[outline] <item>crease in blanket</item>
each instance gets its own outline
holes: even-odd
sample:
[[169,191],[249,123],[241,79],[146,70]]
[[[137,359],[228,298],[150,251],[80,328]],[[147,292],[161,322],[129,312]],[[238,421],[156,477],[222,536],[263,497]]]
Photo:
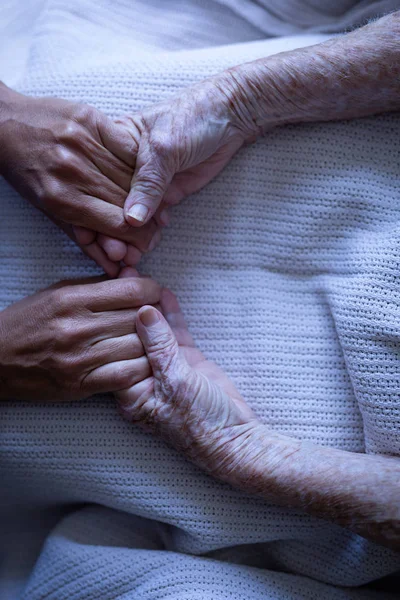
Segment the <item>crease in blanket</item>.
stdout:
[[250,24],[262,31],[267,36],[280,36],[295,35],[301,33],[331,33],[343,31],[366,23],[370,20],[399,9],[400,5],[399,0],[379,0],[375,1],[367,0],[356,1],[352,0],[336,0],[336,2],[315,0],[215,0],[221,4],[230,8]]
[[[399,165],[400,157],[400,116],[395,114],[357,121],[281,128],[239,154],[213,183],[177,208],[161,245],[143,262],[143,269],[177,293],[194,337],[206,355],[222,365],[263,420],[285,434],[350,451],[400,454],[400,407],[397,375],[400,331],[398,270],[400,203]],[[71,600],[131,598],[176,600],[266,598],[273,600],[390,598],[390,594],[367,589],[370,582],[400,570],[400,556],[333,525],[292,510],[272,506],[210,479],[161,442],[121,420],[110,396],[73,404],[33,405],[7,402],[0,409],[0,524],[1,536],[0,598]],[[87,101],[113,117],[167,97],[182,87],[229,66],[278,51],[277,40],[171,53],[133,51],[135,42],[123,34],[107,59],[95,57],[92,47],[75,48],[80,34],[75,21],[88,5],[94,10],[87,28],[100,21],[111,5],[74,1],[57,46],[61,3],[49,1],[37,24],[27,68],[18,88],[24,93]],[[60,279],[93,275],[98,270],[47,220],[0,181],[0,308]],[[280,48],[313,43],[320,37],[283,39]],[[132,6],[120,1],[112,14],[128,13]]]

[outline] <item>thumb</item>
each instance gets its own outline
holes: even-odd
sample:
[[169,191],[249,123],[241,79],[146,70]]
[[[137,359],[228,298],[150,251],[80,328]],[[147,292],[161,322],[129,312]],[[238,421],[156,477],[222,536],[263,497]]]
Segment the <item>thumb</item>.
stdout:
[[151,155],[143,164],[139,151],[135,172],[132,179],[130,192],[125,202],[124,213],[125,211],[125,218],[130,225],[135,226],[140,226],[148,222],[155,213],[161,203],[174,175],[167,166],[166,161],[163,161],[155,155]]
[[191,370],[186,360],[180,350],[175,336],[168,323],[159,311],[151,306],[144,306],[138,312],[136,325],[138,334],[141,340],[156,380],[163,380],[168,386],[170,393],[175,393],[180,386],[180,382],[185,380],[189,377]]

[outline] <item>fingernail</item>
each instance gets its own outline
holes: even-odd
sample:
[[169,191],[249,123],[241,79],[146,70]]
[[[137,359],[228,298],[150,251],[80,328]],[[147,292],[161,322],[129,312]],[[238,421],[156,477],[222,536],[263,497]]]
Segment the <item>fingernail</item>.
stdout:
[[161,232],[158,230],[154,235],[147,249],[148,253],[149,252],[153,251],[156,246],[157,246],[161,239]]
[[150,327],[154,325],[160,320],[159,318],[158,311],[151,307],[148,307],[141,311],[140,310],[139,316],[141,323],[146,327]]
[[149,212],[148,208],[145,206],[141,204],[135,204],[129,209],[127,214],[132,218],[140,222],[144,222],[146,219]]

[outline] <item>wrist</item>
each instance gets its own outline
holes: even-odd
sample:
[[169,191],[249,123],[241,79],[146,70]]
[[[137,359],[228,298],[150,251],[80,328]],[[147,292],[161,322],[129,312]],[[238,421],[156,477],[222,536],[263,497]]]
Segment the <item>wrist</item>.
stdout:
[[297,105],[296,99],[287,93],[288,81],[283,85],[284,74],[287,67],[286,62],[290,58],[288,53],[273,56],[261,61],[256,61],[237,66],[223,72],[216,83],[224,96],[229,113],[229,119],[231,123],[242,131],[246,142],[252,142],[269,130],[279,125],[301,120],[300,110],[293,111],[293,106]]
[[244,426],[241,433],[235,430],[229,449],[225,449],[225,456],[231,456],[231,460],[225,460],[224,465],[229,464],[229,470],[222,470],[218,473],[214,472],[213,475],[231,485],[241,489],[247,493],[259,495],[272,502],[278,504],[291,505],[295,500],[288,497],[287,490],[294,491],[292,487],[293,471],[291,464],[302,443],[298,440],[276,433],[257,420]]

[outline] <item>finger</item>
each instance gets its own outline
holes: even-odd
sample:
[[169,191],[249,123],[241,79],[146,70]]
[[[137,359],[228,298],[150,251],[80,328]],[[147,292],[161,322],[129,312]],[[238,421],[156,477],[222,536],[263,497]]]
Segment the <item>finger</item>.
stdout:
[[[82,181],[80,182],[80,187],[87,195],[101,199],[106,203],[119,207],[123,209],[128,193],[107,177],[103,175],[100,171],[95,171],[93,169],[86,169],[83,173]],[[79,182],[74,181],[74,185],[79,184]]]
[[179,345],[194,347],[195,345],[193,338],[189,332],[183,315],[176,297],[170,290],[164,288],[161,293],[160,304],[162,312],[173,332]]
[[170,221],[170,217],[169,212],[163,200],[155,213],[153,217],[155,221],[160,227],[164,227],[169,225]]
[[127,245],[125,242],[106,236],[100,233],[97,237],[97,241],[99,245],[104,251],[110,260],[118,262],[123,260],[127,253]]
[[[66,211],[64,220],[76,226],[80,226],[100,233],[115,239],[130,243],[143,252],[147,251],[151,244],[152,240],[159,228],[153,219],[148,222],[145,227],[139,229],[133,228],[126,222],[122,209],[96,197],[86,195],[79,199],[79,206],[73,201],[65,203]],[[72,221],[71,217],[71,204],[75,204],[76,208]]]
[[[79,157],[77,153],[72,151],[71,148],[65,150],[61,163],[56,165],[55,171],[60,183],[64,184],[64,189],[70,189],[69,194],[71,201],[75,198],[77,189],[85,193],[89,196],[99,197],[105,201],[114,205],[122,208],[129,191],[120,186],[102,172],[94,162],[92,154],[99,151],[100,145],[86,134],[85,139],[85,143],[82,147],[87,155],[86,161]],[[76,144],[82,144],[82,141],[74,140]]]
[[127,222],[133,226],[137,227],[141,226],[149,221],[156,211],[161,203],[174,174],[168,165],[167,161],[167,157],[158,157],[154,153],[142,152],[142,154],[139,149],[139,154],[137,159],[135,172],[132,181],[131,189],[125,203],[124,211]]
[[45,289],[57,290],[64,287],[71,286],[85,285],[89,284],[93,284],[105,281],[109,278],[104,275],[102,276],[89,277],[83,278],[69,279],[63,280],[52,285]]
[[96,232],[92,230],[82,227],[77,226],[73,226],[72,229],[76,239],[77,243],[82,246],[87,245],[93,243],[96,239]]
[[102,312],[94,314],[95,319],[91,321],[90,328],[90,338],[92,345],[108,339],[129,335],[136,332],[136,317],[138,309],[131,308],[119,310]]
[[81,286],[81,289],[77,290],[88,309],[94,312],[99,312],[131,308],[139,307],[145,304],[154,304],[160,301],[161,286],[153,280],[148,278],[136,278],[124,278],[111,280],[99,283],[92,286]]
[[[141,235],[137,238],[141,237],[144,243],[141,246],[142,250],[131,244],[127,244],[121,241],[102,234],[98,234],[96,241],[106,254],[111,261],[124,261],[127,266],[135,266],[140,260],[144,252],[150,252],[158,245],[161,240],[162,234],[158,229],[149,240],[145,230],[147,226],[146,225],[143,229],[137,230]],[[139,243],[139,238],[136,242]]]
[[161,229],[158,229],[153,236],[151,241],[146,250],[146,252],[150,252],[154,250],[158,245],[160,242],[162,238],[162,236]]
[[139,310],[136,321],[137,332],[141,340],[150,363],[154,377],[159,380],[166,377],[173,389],[174,379],[178,378],[182,381],[186,376],[189,381],[190,369],[186,360],[180,352],[176,338],[168,323],[161,313],[153,307],[149,306],[144,306]]
[[[116,399],[121,410],[123,417],[131,421],[135,421],[135,409],[143,405],[147,405],[153,396],[154,390],[154,378],[151,376],[138,382],[126,389],[119,391]],[[139,415],[141,414],[139,410]]]
[[144,348],[137,334],[129,334],[102,340],[96,343],[91,347],[90,358],[92,364],[92,368],[96,368],[108,363],[111,358],[113,362],[137,358],[144,355]]
[[[100,111],[88,106],[77,105],[77,109],[72,116],[77,123],[81,125],[80,135],[69,136],[68,140],[71,144],[78,143],[80,152],[85,151],[90,161],[96,163],[99,159],[103,163],[100,167],[101,171],[108,168],[110,175],[118,176],[123,172],[130,173],[126,183],[128,191],[137,152],[137,144],[132,135],[134,128],[131,123],[118,124]],[[84,136],[84,142],[82,145],[82,136]]]
[[130,168],[134,168],[139,145],[140,133],[138,128],[135,123],[133,117],[127,116],[113,120],[107,118],[99,121],[97,127],[104,145],[111,153],[122,161]]
[[169,209],[163,208],[155,218],[157,223],[163,227],[167,227],[170,223],[170,214],[168,210]]
[[[75,242],[88,257],[95,261],[98,266],[110,277],[117,277],[121,266],[111,261],[98,244],[96,240],[95,233],[88,229],[75,227],[46,213],[45,214],[55,223]],[[89,243],[85,244],[80,243],[76,234],[77,230],[79,238],[86,241],[93,240]]]
[[135,267],[140,261],[142,257],[142,252],[141,252],[135,247],[129,244],[127,246],[127,252],[124,258],[124,263],[129,267]]
[[198,191],[218,175],[242,145],[242,141],[238,139],[235,144],[226,145],[222,147],[214,154],[198,165],[176,174],[173,178],[164,197],[164,201],[165,205],[170,206],[178,204],[186,197]]
[[137,270],[133,268],[128,266],[129,267],[123,267],[120,272],[119,274],[119,278],[126,278],[139,277],[139,274]]
[[120,270],[120,265],[117,263],[109,259],[107,255],[96,241],[91,244],[80,246],[83,252],[89,257],[96,262],[97,265],[102,268],[107,275],[112,278],[117,277]]
[[[138,309],[133,308],[119,310],[93,313],[92,318],[88,323],[87,330],[87,336],[93,345],[101,341],[124,336],[136,333],[136,320]],[[155,307],[159,308],[159,304],[155,304]]]
[[86,394],[113,392],[128,388],[138,382],[150,376],[151,370],[148,360],[145,355],[136,359],[119,361],[109,363],[95,369],[86,375],[82,383],[82,387]]
[[[121,191],[125,192],[125,196],[129,191],[134,170],[134,166],[136,158],[136,153],[130,157],[132,164],[129,166],[112,152],[110,145],[115,149],[114,138],[112,143],[107,135],[107,127],[97,128],[98,137],[88,136],[84,149],[87,157],[90,161],[98,170],[104,176],[118,186]],[[118,128],[112,121],[107,121],[111,123],[112,128]],[[124,134],[123,130],[120,131]]]

